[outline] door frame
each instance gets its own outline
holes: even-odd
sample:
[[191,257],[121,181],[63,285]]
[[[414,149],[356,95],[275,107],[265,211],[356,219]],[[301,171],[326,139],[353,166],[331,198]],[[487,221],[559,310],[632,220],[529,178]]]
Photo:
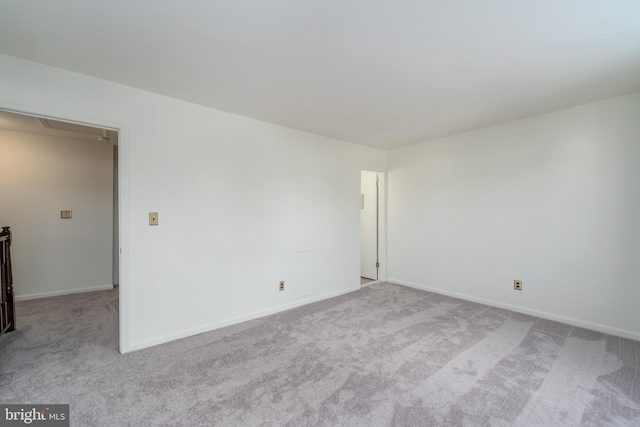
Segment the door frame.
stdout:
[[129,284],[130,270],[130,221],[129,184],[130,180],[129,167],[130,157],[129,128],[127,124],[93,117],[88,117],[67,111],[54,111],[32,106],[15,105],[0,99],[0,110],[13,113],[85,125],[118,131],[118,212],[119,260],[118,288],[119,302],[119,329],[118,350],[122,353],[130,352],[130,288]]
[[377,171],[379,180],[378,197],[378,261],[380,264],[378,271],[378,281],[387,281],[387,175],[386,171]]
[[[381,171],[374,169],[367,169],[363,168],[359,171],[360,177],[359,193],[361,193],[362,185],[362,180],[361,175],[362,171],[376,172],[378,183],[377,194],[377,259],[380,266],[377,268],[377,278],[376,282],[386,281],[387,277],[387,242],[386,195],[386,171]],[[359,255],[358,262],[362,263],[362,254],[359,249]],[[359,246],[361,245],[361,236],[359,232]],[[358,277],[358,283],[360,283],[360,277]],[[359,226],[362,224],[359,221]]]

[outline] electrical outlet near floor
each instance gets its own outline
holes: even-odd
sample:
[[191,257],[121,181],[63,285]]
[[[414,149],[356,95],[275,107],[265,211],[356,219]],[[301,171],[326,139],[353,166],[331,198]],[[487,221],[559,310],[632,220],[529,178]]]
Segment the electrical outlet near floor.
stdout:
[[521,291],[522,289],[522,281],[520,280],[514,280],[514,289],[517,290]]
[[284,291],[285,289],[285,283],[284,281],[280,281],[279,284],[279,291]]

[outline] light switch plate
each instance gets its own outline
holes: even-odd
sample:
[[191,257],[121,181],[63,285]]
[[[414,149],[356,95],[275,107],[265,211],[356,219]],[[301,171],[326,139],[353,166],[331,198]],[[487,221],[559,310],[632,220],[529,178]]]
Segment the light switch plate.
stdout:
[[150,212],[149,215],[149,225],[152,226],[157,226],[158,224],[158,212]]
[[70,210],[61,210],[60,213],[60,218],[63,219],[72,219],[72,211]]

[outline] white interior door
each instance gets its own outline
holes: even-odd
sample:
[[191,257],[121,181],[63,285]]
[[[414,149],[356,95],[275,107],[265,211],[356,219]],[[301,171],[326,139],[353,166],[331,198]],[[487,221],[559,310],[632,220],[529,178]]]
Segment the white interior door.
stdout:
[[378,177],[376,172],[366,171],[361,171],[361,277],[377,280],[377,261],[377,252],[378,238],[377,234],[378,222],[378,213],[377,209],[378,199]]

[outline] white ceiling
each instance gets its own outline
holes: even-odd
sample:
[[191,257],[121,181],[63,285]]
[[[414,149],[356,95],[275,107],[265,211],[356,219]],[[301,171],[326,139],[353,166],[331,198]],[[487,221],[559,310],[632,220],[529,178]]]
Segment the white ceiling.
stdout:
[[5,0],[0,3],[0,52],[60,67],[250,117],[369,146],[387,148],[401,146],[640,90],[640,0],[415,0],[411,1],[345,0],[185,0],[179,1],[141,0],[88,1],[84,0]]

